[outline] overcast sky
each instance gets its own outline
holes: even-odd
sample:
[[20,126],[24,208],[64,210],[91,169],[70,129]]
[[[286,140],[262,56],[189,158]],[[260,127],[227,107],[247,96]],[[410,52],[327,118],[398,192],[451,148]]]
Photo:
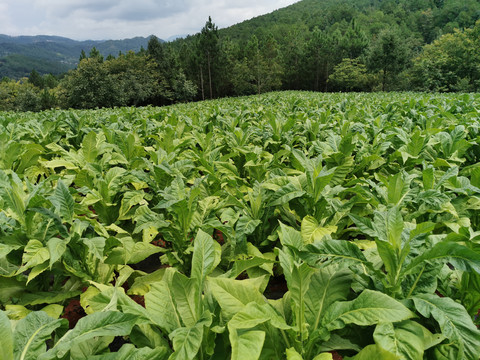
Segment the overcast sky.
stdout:
[[200,31],[210,14],[213,21],[219,28],[223,28],[294,3],[299,0],[0,0],[0,34],[13,35],[57,35],[79,40],[123,39],[138,36],[147,36],[153,34],[163,39],[178,35],[194,34]]

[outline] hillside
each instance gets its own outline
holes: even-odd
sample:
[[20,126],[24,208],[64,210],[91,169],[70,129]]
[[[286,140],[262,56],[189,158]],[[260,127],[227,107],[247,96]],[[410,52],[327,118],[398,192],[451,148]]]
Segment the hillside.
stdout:
[[452,32],[454,28],[471,27],[480,17],[480,1],[476,0],[339,0],[303,0],[289,6],[220,30],[221,35],[236,40],[247,41],[252,34],[277,33],[286,33],[294,27],[305,28],[311,31],[315,26],[322,30],[341,28],[353,20],[363,29],[374,35],[387,26],[398,26],[405,32],[420,38],[425,42],[429,43],[442,34]]
[[131,39],[117,40],[93,41],[76,41],[71,39],[55,36],[23,36],[13,37],[5,35],[0,35],[0,78],[6,76],[12,78],[20,78],[29,74],[34,69],[43,74],[49,73],[56,74],[60,74],[75,67],[78,62],[79,56],[82,50],[88,53],[95,46],[105,57],[111,54],[116,56],[120,51],[124,53],[132,50],[138,52],[142,47],[146,48],[148,43],[149,38],[141,37],[136,37]]

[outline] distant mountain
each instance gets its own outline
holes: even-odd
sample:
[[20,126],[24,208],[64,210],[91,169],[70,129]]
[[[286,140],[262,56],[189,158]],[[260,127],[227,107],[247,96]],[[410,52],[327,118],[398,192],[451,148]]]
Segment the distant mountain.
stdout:
[[26,76],[34,69],[42,74],[51,73],[57,75],[65,72],[73,68],[77,65],[82,49],[88,54],[93,47],[96,47],[105,57],[111,54],[115,56],[120,52],[124,53],[131,50],[137,52],[142,48],[147,48],[149,37],[136,37],[131,39],[95,41],[91,40],[83,41],[79,41],[57,36],[47,36],[43,35],[33,36],[9,36],[0,34],[0,78],[5,76],[17,79]]

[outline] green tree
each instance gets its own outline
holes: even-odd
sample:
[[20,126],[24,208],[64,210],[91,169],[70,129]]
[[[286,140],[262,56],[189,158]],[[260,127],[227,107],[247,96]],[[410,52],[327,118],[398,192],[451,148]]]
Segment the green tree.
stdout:
[[372,80],[367,71],[365,64],[360,63],[358,59],[344,58],[341,63],[340,63],[335,66],[333,72],[329,77],[329,81],[334,89],[338,91],[365,91],[370,90],[369,84],[371,84]]
[[[205,25],[202,29],[200,35],[198,43],[199,51],[201,55],[200,59],[201,63],[200,71],[202,72],[201,76],[203,80],[203,68],[206,67],[206,70],[208,77],[209,90],[210,98],[213,98],[213,79],[215,71],[216,61],[218,57],[219,53],[219,41],[218,28],[212,21],[210,15]],[[202,82],[202,90],[203,88],[203,81]]]
[[162,105],[174,101],[185,101],[193,99],[197,92],[196,87],[193,82],[187,79],[178,56],[177,51],[174,47],[166,43],[162,43],[153,35],[149,41],[147,49],[145,53],[155,61],[156,65],[154,70],[157,75],[157,81],[163,87],[162,91],[158,93],[159,97],[155,103],[157,105]]
[[240,94],[261,93],[278,89],[281,87],[282,69],[279,60],[279,53],[277,44],[273,36],[269,35],[262,45],[260,45],[258,38],[253,34],[245,48],[245,55],[243,60],[237,63],[234,69],[234,77],[235,93]]
[[102,63],[98,57],[84,59],[78,64],[77,69],[70,71],[60,84],[63,104],[66,107],[88,109],[92,108],[113,106],[115,99],[114,84],[109,76],[106,68]]
[[95,48],[97,47],[93,47],[90,51],[89,54],[89,58],[98,60],[99,62],[103,62],[104,58],[103,56],[98,49]]
[[416,88],[421,90],[440,91],[477,91],[480,87],[480,54],[478,50],[480,47],[480,20],[473,29],[467,29],[464,31],[457,30],[453,33],[444,35],[431,44],[424,47],[423,51],[418,57],[414,59],[414,64],[412,70],[412,81]]
[[389,90],[397,75],[405,68],[410,57],[410,52],[405,40],[400,37],[398,30],[390,29],[386,29],[379,33],[370,46],[368,58],[370,70],[381,72],[381,77],[382,91]]
[[309,80],[312,85],[309,89],[316,91],[328,91],[328,77],[338,57],[338,39],[342,36],[338,32],[331,34],[316,27],[312,32],[310,40],[306,43],[304,65]]
[[305,88],[305,82],[302,70],[302,65],[304,57],[304,46],[308,32],[308,27],[299,25],[301,26],[292,27],[285,37],[283,42],[281,44],[281,51],[282,65],[284,70],[283,85],[285,89],[299,90]]
[[82,61],[82,60],[87,58],[87,56],[84,50],[82,48],[81,53],[79,58],[79,62]]
[[36,70],[32,70],[30,74],[28,79],[29,83],[39,88],[43,88],[44,86],[44,82],[42,77]]
[[339,50],[341,51],[344,58],[347,57],[353,59],[360,57],[364,52],[367,48],[369,44],[369,40],[366,34],[357,23],[355,20],[352,20],[349,27],[344,34],[339,42]]

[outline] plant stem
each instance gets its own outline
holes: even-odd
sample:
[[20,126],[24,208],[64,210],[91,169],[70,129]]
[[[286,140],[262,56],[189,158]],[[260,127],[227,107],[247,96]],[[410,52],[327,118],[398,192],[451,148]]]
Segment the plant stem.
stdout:
[[407,297],[408,298],[412,295],[413,291],[416,287],[419,281],[421,276],[423,273],[425,269],[425,266],[423,266],[420,272],[415,280],[415,281],[408,294]]

